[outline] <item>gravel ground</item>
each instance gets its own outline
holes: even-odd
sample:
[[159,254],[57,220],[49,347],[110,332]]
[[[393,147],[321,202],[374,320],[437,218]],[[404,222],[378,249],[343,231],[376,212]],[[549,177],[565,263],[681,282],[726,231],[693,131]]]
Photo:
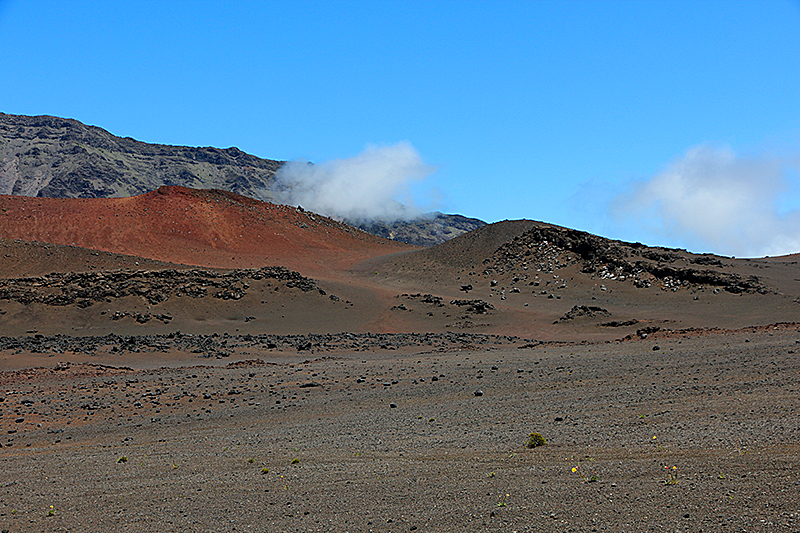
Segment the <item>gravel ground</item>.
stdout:
[[[510,348],[504,346],[425,353],[351,353],[315,359],[236,361],[224,367],[205,366],[140,370],[77,364],[0,374],[0,467],[0,528],[7,531],[800,531],[800,363],[795,352],[800,334],[796,326],[741,331],[672,335],[618,343]],[[548,444],[530,450],[524,446],[530,432],[541,432]]]

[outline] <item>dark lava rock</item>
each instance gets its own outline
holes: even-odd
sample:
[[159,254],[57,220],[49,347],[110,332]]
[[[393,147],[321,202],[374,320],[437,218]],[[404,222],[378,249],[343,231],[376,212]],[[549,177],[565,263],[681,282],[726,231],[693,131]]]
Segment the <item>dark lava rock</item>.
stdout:
[[467,300],[455,299],[450,302],[451,305],[455,305],[460,307],[467,306],[466,311],[478,314],[485,314],[492,310],[496,309],[492,304],[479,299],[471,300]]
[[554,322],[555,324],[575,319],[581,317],[586,317],[590,318],[611,316],[610,312],[600,307],[594,306],[577,305],[560,318]]
[[[197,269],[127,270],[104,272],[54,273],[43,276],[0,280],[0,300],[14,301],[27,305],[34,303],[56,306],[76,305],[85,308],[96,302],[106,302],[132,295],[139,296],[149,303],[154,305],[168,300],[173,296],[188,296],[194,298],[205,298],[208,292],[206,287],[218,289],[213,297],[225,300],[238,300],[246,294],[249,280],[268,279],[283,281],[288,288],[297,288],[304,292],[318,290],[314,281],[284,267],[265,267],[258,269],[214,270]],[[146,314],[133,317],[140,323],[145,323],[152,317]],[[170,315],[162,314],[154,317],[166,323],[173,319]],[[116,312],[111,318],[116,321],[129,315]]]

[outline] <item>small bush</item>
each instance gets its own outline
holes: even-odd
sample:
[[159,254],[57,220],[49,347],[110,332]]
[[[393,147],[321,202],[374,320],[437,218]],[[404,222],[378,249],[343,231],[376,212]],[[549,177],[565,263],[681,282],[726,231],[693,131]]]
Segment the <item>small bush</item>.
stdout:
[[121,456],[117,461],[117,463],[126,463],[128,460],[127,456]]
[[540,433],[534,432],[529,435],[529,436],[525,444],[527,448],[533,448],[546,445],[546,440]]

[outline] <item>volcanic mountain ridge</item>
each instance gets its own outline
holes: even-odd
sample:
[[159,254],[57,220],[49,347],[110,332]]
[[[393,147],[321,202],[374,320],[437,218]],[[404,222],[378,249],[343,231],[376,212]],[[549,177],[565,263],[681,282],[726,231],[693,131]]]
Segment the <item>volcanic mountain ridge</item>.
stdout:
[[[276,173],[284,162],[256,157],[235,148],[192,147],[145,143],[126,137],[118,137],[99,127],[85,125],[76,120],[49,116],[25,116],[0,113],[0,194],[60,198],[108,198],[133,196],[150,192],[162,186],[181,186],[199,189],[220,189],[263,201],[277,202],[278,198],[273,191]],[[431,246],[486,224],[482,221],[457,215],[430,213],[412,220],[385,221],[381,220],[347,221],[352,225],[379,236],[415,245]]]
[[152,191],[163,185],[221,189],[252,197],[257,190],[261,199],[270,200],[269,192],[275,173],[283,162],[258,158],[234,148],[225,149],[178,146],[144,143],[128,137],[118,137],[99,127],[85,125],[76,120],[49,116],[25,116],[0,113],[0,193],[39,197],[84,198],[133,196]]
[[692,286],[705,286],[722,289],[731,293],[765,293],[770,290],[757,275],[743,275],[730,270],[738,260],[707,254],[693,254],[684,250],[649,246],[604,238],[585,232],[529,220],[516,220],[492,224],[456,239],[418,253],[397,263],[395,267],[414,269],[420,261],[426,262],[428,268],[434,268],[457,266],[470,277],[509,280],[511,284],[523,284],[545,274],[552,274],[572,266],[593,279],[627,281],[640,289],[656,284],[669,290]]
[[522,234],[500,246],[490,257],[483,260],[483,276],[510,274],[522,282],[529,277],[526,272],[530,266],[536,266],[536,271],[551,274],[574,264],[579,264],[582,273],[589,274],[601,280],[628,280],[636,286],[642,288],[657,284],[669,289],[699,285],[717,287],[732,293],[751,292],[764,293],[768,290],[756,275],[751,275],[744,278],[738,274],[724,271],[722,259],[709,254],[695,255],[682,250],[653,247],[604,238],[584,232],[538,222]]

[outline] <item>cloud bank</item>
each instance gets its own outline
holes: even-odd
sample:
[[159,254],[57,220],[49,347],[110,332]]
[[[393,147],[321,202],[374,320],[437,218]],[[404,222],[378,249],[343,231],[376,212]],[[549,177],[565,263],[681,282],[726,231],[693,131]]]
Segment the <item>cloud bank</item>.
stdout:
[[724,255],[749,256],[781,255],[800,252],[800,210],[784,208],[793,199],[797,205],[798,174],[800,159],[760,155],[752,157],[739,157],[730,148],[701,145],[691,149],[683,156],[675,160],[662,172],[645,181],[634,184],[629,191],[616,197],[609,204],[610,212],[615,219],[651,226],[653,230],[673,240],[679,240],[701,248],[693,251],[711,251]]
[[[331,160],[318,165],[295,161],[285,164],[276,175],[276,184],[273,191],[279,201],[291,205],[300,205],[310,210],[335,218],[359,222],[373,220],[391,221],[414,218],[422,213],[413,206],[409,188],[413,184],[421,181],[434,172],[435,168],[425,164],[416,149],[409,142],[402,142],[389,146],[370,146],[353,158]],[[398,197],[402,198],[406,205],[399,203]]]

